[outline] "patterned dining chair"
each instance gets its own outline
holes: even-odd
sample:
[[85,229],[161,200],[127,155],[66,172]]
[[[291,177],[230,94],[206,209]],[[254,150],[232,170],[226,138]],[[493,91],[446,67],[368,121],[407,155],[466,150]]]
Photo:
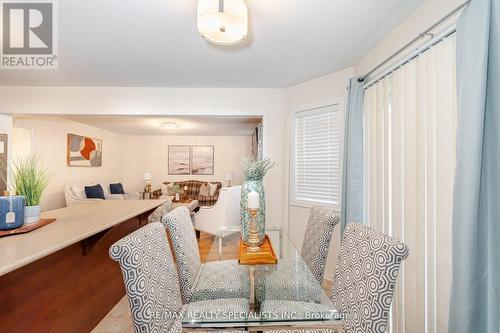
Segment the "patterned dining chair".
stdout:
[[[336,309],[344,316],[343,323],[343,333],[382,333],[386,332],[389,311],[395,289],[397,277],[401,263],[409,256],[409,248],[403,243],[378,231],[363,225],[352,223],[346,227],[333,280],[331,299]],[[262,307],[262,311],[270,311],[277,306],[276,301],[266,301]],[[282,311],[293,311],[295,305],[291,302],[285,307],[281,304]],[[324,333],[333,332],[330,330],[306,330],[310,332]],[[306,331],[292,331],[305,333]]]
[[166,199],[168,200],[160,206],[155,209],[152,214],[149,215],[148,219],[148,223],[161,222],[162,217],[172,210],[173,204],[173,203],[170,199]]
[[173,245],[174,254],[176,259],[180,281],[182,298],[184,303],[205,300],[227,298],[249,298],[249,288],[250,284],[248,267],[239,265],[237,260],[230,260],[210,262],[203,264],[201,263],[198,245],[188,209],[185,207],[177,207],[163,217],[162,222],[168,229]]
[[311,210],[305,234],[301,251],[301,257],[307,265],[320,284],[323,283],[324,274],[334,228],[340,221],[340,217],[333,209],[326,207],[313,207]]
[[[301,251],[301,258],[304,263],[299,260],[283,260],[279,262],[275,269],[258,269],[256,278],[257,290],[257,299],[261,302],[265,300],[278,300],[301,301],[319,300],[323,292],[321,285],[322,285],[327,260],[334,228],[340,221],[340,217],[332,208],[315,206],[311,210],[305,234]],[[306,267],[303,266],[305,262]]]
[[334,276],[331,298],[337,309],[346,316],[344,323],[345,332],[357,332],[382,333],[386,331],[390,308],[396,284],[398,274],[402,261],[408,257],[409,251],[407,245],[374,229],[364,225],[352,223],[347,226],[345,233]]
[[123,238],[111,246],[109,252],[111,258],[119,263],[123,276],[125,287],[129,302],[135,333],[142,333],[181,332],[182,328],[181,321],[181,316],[186,315],[196,316],[196,313],[202,314],[211,309],[222,313],[238,311],[244,313],[249,311],[248,299],[226,299],[191,303],[187,305],[182,306],[180,287],[177,273],[166,235],[164,226],[160,223],[151,223]]

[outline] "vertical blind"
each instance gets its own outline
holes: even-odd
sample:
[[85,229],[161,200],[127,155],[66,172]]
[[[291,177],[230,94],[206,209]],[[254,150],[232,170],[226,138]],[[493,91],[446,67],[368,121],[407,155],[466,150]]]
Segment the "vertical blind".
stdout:
[[295,202],[309,204],[324,204],[339,208],[340,198],[340,156],[341,152],[340,147],[341,128],[340,105],[336,104],[311,110],[295,113],[294,144],[294,164],[293,181],[294,189],[293,198]]
[[366,90],[364,115],[365,137],[365,184],[366,219],[371,226],[404,241],[410,247],[410,254],[403,264],[391,313],[390,332],[399,333],[427,332],[432,333],[447,332],[451,276],[451,237],[453,188],[455,164],[456,109],[455,36],[452,36],[439,43]]

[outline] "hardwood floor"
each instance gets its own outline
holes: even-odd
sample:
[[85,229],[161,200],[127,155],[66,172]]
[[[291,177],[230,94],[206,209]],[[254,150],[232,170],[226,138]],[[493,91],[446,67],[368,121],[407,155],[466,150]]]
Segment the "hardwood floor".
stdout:
[[218,253],[218,244],[214,244],[215,237],[206,233],[202,232],[198,240],[198,244],[199,248],[201,261],[203,262],[222,260],[229,260],[238,258],[238,250],[240,234],[236,233],[228,236],[224,238],[223,243],[220,259]]

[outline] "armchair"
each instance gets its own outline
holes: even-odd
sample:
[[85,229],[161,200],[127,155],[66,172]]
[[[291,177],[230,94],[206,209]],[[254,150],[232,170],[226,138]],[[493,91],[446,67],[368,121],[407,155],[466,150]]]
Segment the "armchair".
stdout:
[[229,188],[221,188],[219,192],[219,196],[215,205],[208,207],[200,207],[199,212],[194,217],[194,223],[195,229],[201,231],[214,235],[218,235],[220,227],[225,226],[240,226],[240,206],[241,186],[234,186]]

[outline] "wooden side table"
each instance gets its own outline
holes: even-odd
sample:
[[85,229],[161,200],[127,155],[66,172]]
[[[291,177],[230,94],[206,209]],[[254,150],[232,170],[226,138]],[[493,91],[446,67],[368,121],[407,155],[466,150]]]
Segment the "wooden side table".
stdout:
[[153,198],[153,192],[139,192],[143,200],[152,200]]

